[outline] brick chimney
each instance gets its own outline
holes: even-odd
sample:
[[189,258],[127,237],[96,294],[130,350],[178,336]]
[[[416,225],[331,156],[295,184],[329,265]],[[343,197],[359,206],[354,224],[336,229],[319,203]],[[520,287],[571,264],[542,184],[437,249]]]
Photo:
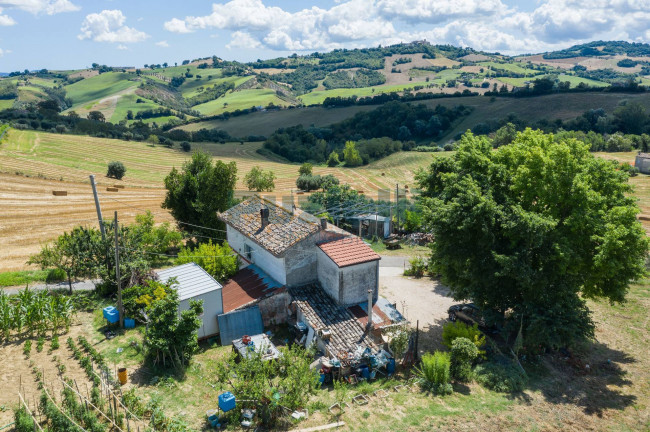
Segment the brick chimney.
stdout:
[[267,208],[261,208],[260,212],[261,222],[261,229],[263,230],[269,223],[269,209]]

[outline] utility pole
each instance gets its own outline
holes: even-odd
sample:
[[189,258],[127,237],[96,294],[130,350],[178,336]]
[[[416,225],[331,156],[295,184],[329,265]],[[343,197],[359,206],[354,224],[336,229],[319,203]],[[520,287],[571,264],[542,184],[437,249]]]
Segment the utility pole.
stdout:
[[119,261],[119,244],[118,240],[119,238],[118,215],[116,210],[115,213],[114,223],[115,237],[115,250],[116,272],[116,280],[118,291],[118,302],[119,320],[120,328],[124,328],[124,313],[122,299],[122,294],[121,281]]
[[399,235],[400,227],[400,222],[399,203],[399,184],[396,184],[396,201],[397,221],[397,232]]
[[95,177],[94,175],[90,175],[90,182],[92,187],[97,214],[100,230],[102,238],[105,243],[106,238],[105,233],[105,229],[100,205],[96,188]]

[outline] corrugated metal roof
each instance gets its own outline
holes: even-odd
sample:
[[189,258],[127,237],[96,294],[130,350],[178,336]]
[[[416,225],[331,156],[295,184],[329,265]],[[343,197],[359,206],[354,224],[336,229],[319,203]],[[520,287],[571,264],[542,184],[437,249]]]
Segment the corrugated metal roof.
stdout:
[[283,285],[270,277],[258,267],[254,265],[251,265],[241,270],[229,280],[225,282],[222,292],[224,313],[232,311],[253,302],[272,295],[278,291]]
[[191,298],[216,290],[222,289],[222,285],[218,282],[200,266],[195,263],[189,263],[163,270],[155,271],[161,282],[166,282],[172,278],[176,278],[177,284],[173,286],[177,291],[179,295],[179,300],[183,300]]
[[261,313],[258,306],[254,306],[248,308],[220,315],[217,316],[219,327],[222,346],[231,344],[233,340],[238,339],[245,335],[255,335],[263,333],[263,325]]

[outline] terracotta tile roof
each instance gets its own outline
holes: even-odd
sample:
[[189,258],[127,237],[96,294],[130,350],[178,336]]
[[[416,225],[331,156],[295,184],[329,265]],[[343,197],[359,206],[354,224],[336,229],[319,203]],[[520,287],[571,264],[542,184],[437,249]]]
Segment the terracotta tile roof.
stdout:
[[[310,221],[305,217],[293,215],[288,211],[272,202],[258,196],[254,196],[218,215],[222,220],[244,235],[255,241],[261,246],[275,255],[280,255],[290,247],[320,230],[318,223]],[[269,224],[262,230],[260,212],[262,208],[269,208]]]
[[377,253],[376,253],[358,237],[347,237],[342,239],[320,244],[317,246],[339,267],[343,267],[382,259]]
[[275,294],[285,289],[277,282],[271,279],[263,272],[255,266],[250,266],[241,270],[225,283],[222,290],[223,313],[227,313],[237,309],[251,304]]
[[293,298],[293,302],[302,312],[311,327],[317,332],[327,327],[331,332],[330,339],[324,341],[330,355],[334,355],[342,359],[347,358],[347,353],[355,351],[358,346],[367,347],[373,349],[377,349],[376,345],[372,342],[362,326],[352,313],[346,308],[339,305],[325,293],[318,284],[312,284],[288,289]]

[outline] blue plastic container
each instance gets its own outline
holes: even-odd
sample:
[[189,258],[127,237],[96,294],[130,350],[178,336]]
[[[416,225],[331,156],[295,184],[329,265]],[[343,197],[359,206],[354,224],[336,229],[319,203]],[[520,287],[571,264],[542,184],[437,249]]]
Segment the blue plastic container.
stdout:
[[219,395],[218,400],[219,408],[224,412],[228,412],[236,407],[236,403],[235,396],[230,392],[226,392]]
[[135,326],[135,321],[134,319],[126,318],[124,320],[124,327],[127,328],[134,328]]
[[209,421],[212,427],[216,427],[219,423],[219,417],[216,415],[212,415],[208,417],[208,421]]
[[394,373],[395,371],[396,365],[395,360],[396,359],[392,358],[390,359],[389,359],[387,364],[386,367],[387,373],[390,375]]
[[369,378],[370,374],[370,373],[369,369],[367,365],[363,365],[359,368],[359,372],[362,378],[367,379]]
[[119,312],[116,308],[112,306],[109,306],[103,309],[103,315],[106,320],[110,323],[113,324],[119,322]]

